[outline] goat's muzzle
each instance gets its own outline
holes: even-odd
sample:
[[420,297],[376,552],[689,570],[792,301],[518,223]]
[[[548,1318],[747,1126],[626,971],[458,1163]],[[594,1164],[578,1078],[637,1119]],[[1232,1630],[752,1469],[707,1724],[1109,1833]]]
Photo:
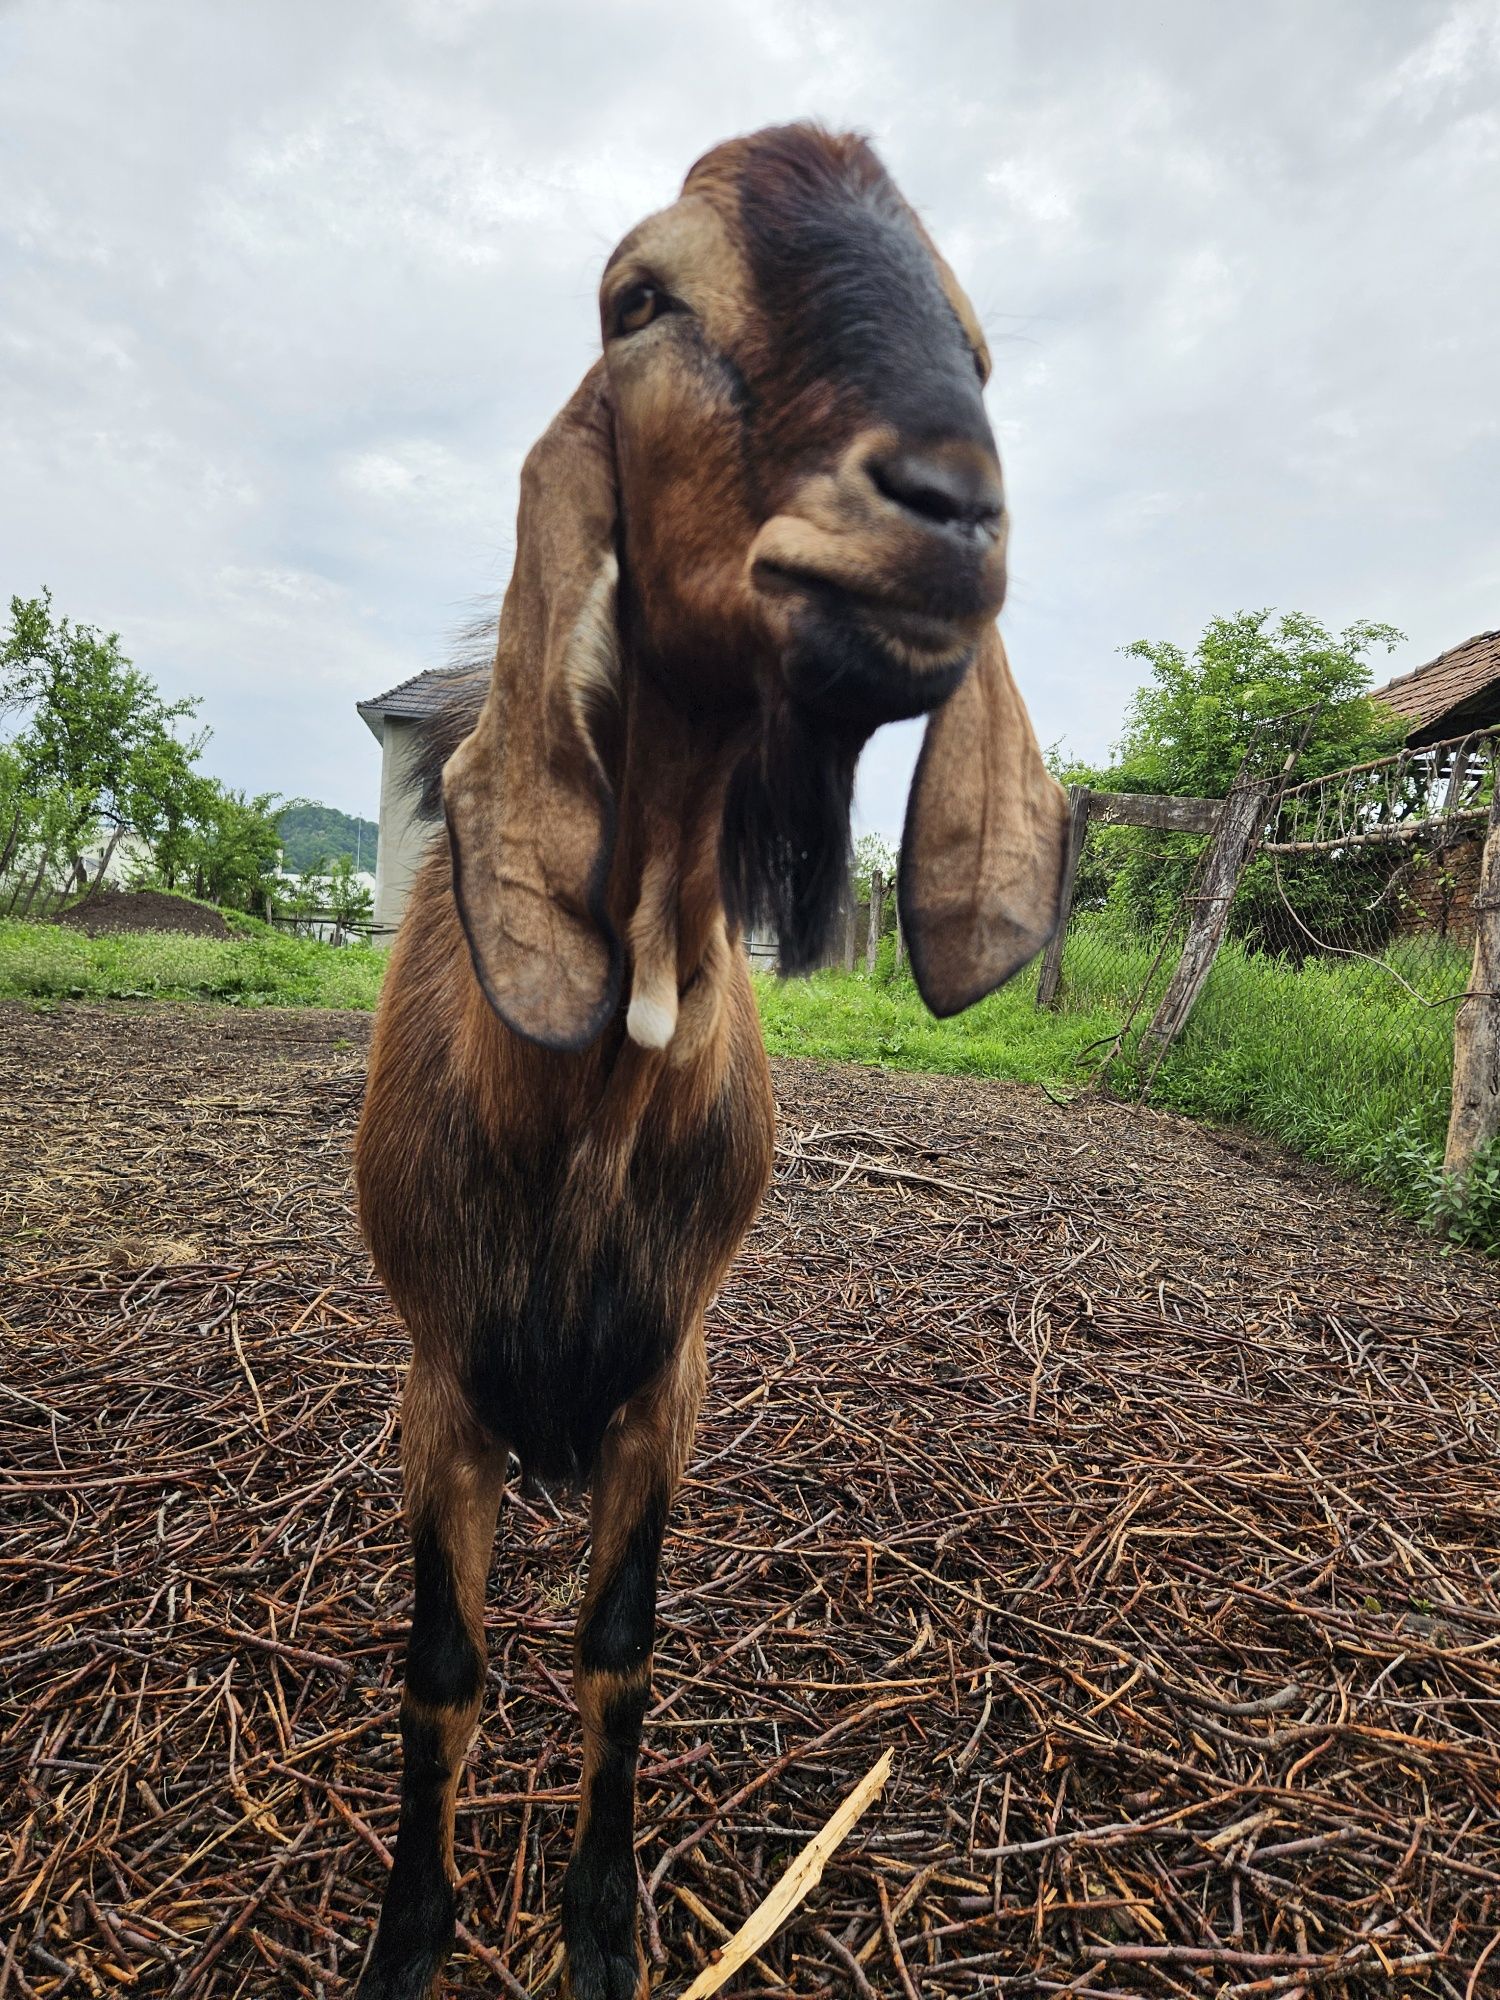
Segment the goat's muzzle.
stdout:
[[791,696],[826,709],[848,706],[853,716],[871,723],[928,711],[942,701],[961,677],[981,633],[1002,606],[1006,581],[1006,515],[998,461],[988,445],[959,439],[913,446],[885,429],[858,437],[834,473],[809,476],[757,534],[749,555],[750,582],[785,633],[785,667]]

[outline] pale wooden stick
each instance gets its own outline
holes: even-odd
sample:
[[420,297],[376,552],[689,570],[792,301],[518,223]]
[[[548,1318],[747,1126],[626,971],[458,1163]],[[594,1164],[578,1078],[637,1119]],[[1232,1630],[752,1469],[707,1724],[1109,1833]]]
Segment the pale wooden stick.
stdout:
[[890,1772],[893,1753],[888,1749],[790,1864],[776,1884],[728,1942],[717,1960],[706,1967],[683,1993],[679,2000],[707,2000],[768,1942],[820,1881],[827,1861],[883,1787]]
[[254,1397],[263,1434],[269,1439],[271,1435],[267,1414],[258,1384],[247,1359],[240,1335],[237,1313],[231,1312],[229,1321],[232,1343],[245,1377]]

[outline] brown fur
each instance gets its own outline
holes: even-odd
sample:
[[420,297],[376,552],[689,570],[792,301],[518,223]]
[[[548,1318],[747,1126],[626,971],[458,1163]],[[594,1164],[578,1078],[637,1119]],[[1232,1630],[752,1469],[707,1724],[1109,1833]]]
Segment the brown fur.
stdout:
[[592,1485],[593,1552],[574,1660],[585,1770],[563,1922],[576,2000],[639,2000],[650,1985],[637,1937],[632,1836],[635,1758],[649,1681],[657,1558],[706,1380],[703,1315],[757,1208],[771,1171],[775,1127],[769,1073],[725,879],[772,900],[792,959],[822,922],[847,849],[847,788],[861,742],[883,718],[932,712],[902,853],[902,909],[923,994],[945,1013],[987,992],[1046,942],[1055,906],[1064,819],[991,624],[1004,590],[1004,524],[996,458],[976,386],[989,361],[969,304],[865,143],[792,127],[721,147],[692,170],[680,202],[631,233],[608,263],[600,293],[606,352],[532,453],[523,477],[517,553],[484,704],[462,742],[442,723],[447,834],[421,869],[385,981],[356,1153],[361,1222],[375,1262],[413,1335],[401,1443],[418,1584],[402,1717],[405,1756],[401,1829],[364,2000],[418,2000],[435,1989],[453,1933],[452,1796],[483,1688],[483,1592],[508,1451],[539,1479]]

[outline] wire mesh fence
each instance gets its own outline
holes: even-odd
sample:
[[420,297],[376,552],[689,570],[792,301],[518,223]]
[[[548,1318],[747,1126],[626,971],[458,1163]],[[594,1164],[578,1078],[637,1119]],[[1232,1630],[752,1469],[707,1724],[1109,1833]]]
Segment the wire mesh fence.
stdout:
[[[1096,1073],[1108,1081],[1211,1115],[1240,1116],[1294,1094],[1304,1123],[1332,1132],[1358,1125],[1364,1148],[1413,1148],[1440,1157],[1452,1097],[1455,1014],[1471,989],[1484,848],[1500,757],[1500,731],[1492,729],[1315,778],[1297,779],[1292,747],[1267,739],[1241,775],[1240,786],[1262,786],[1264,803],[1254,847],[1233,885],[1219,947],[1180,1041],[1168,1046],[1152,1033],[1204,894],[1205,870],[1217,835],[1090,820],[1077,859],[1072,908],[1053,1005],[1067,1011],[1118,1015],[1117,1025],[1089,1051]],[[1278,749],[1286,753],[1280,774],[1271,775]]]

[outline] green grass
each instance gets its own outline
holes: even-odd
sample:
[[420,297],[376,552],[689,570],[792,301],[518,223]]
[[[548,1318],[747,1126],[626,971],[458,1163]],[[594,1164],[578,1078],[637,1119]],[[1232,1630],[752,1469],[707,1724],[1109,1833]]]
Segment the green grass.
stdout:
[[928,1014],[908,973],[892,974],[888,940],[873,980],[862,973],[822,972],[804,980],[784,981],[769,973],[754,976],[766,1045],[772,1054],[815,1056],[897,1069],[1002,1077],[1068,1089],[1089,1078],[1098,1052],[1090,1046],[1113,1037],[1152,960],[1150,946],[1094,933],[1078,952],[1071,937],[1065,968],[1065,1006],[1054,1012],[1039,1011],[1035,1004],[1037,973],[1035,966],[966,1013],[941,1023]]
[[[1400,1207],[1457,1241],[1500,1253],[1500,1152],[1475,1166],[1466,1203],[1457,1206],[1440,1170],[1451,1084],[1453,1006],[1427,1006],[1380,967],[1361,960],[1310,960],[1302,969],[1229,946],[1221,954],[1192,1021],[1153,1082],[1152,1101],[1197,1118],[1255,1129],[1336,1170],[1376,1187]],[[1038,1084],[1064,1096],[1088,1082],[1152,966],[1152,945],[1087,917],[1070,931],[1059,1010],[1036,1010],[1034,968],[963,1016],[937,1023],[924,1010],[909,975],[891,973],[888,941],[877,975],[825,973],[798,982],[755,976],[766,1046],[773,1054],[814,1057],[897,1069],[998,1077]],[[386,958],[382,951],[288,937],[250,919],[231,919],[237,935],[226,941],[160,934],[89,936],[54,924],[0,920],[0,997],[216,1001],[245,1006],[374,1007]],[[1423,998],[1435,999],[1461,992],[1469,974],[1466,953],[1396,946],[1388,957]],[[1107,1078],[1122,1091],[1132,1088],[1131,1050]],[[1153,997],[1170,971],[1170,957],[1155,974]]]
[[[1466,1202],[1457,1205],[1440,1169],[1451,1094],[1453,1005],[1425,1005],[1465,989],[1468,953],[1428,941],[1394,946],[1379,965],[1357,959],[1311,959],[1303,967],[1225,947],[1190,1023],[1152,1083],[1152,1101],[1196,1118],[1249,1127],[1387,1195],[1397,1206],[1455,1241],[1500,1253],[1500,1153],[1476,1164]],[[1153,946],[1086,918],[1070,932],[1059,1011],[1036,1010],[1034,969],[959,1019],[939,1024],[927,1015],[908,976],[823,973],[806,982],[782,982],[763,974],[755,980],[767,1045],[775,1054],[806,1055],[899,1068],[1012,1078],[1067,1092],[1089,1081],[1152,967]],[[1156,972],[1134,1033],[1106,1080],[1128,1094],[1138,1083],[1133,1047],[1174,962],[1169,954]]]
[[386,954],[369,946],[332,947],[320,941],[287,936],[249,918],[227,918],[239,934],[227,940],[162,933],[121,933],[95,937],[57,924],[0,920],[0,997],[38,999],[155,999],[211,1001],[243,1006],[300,1006],[371,1009],[377,1000]]

